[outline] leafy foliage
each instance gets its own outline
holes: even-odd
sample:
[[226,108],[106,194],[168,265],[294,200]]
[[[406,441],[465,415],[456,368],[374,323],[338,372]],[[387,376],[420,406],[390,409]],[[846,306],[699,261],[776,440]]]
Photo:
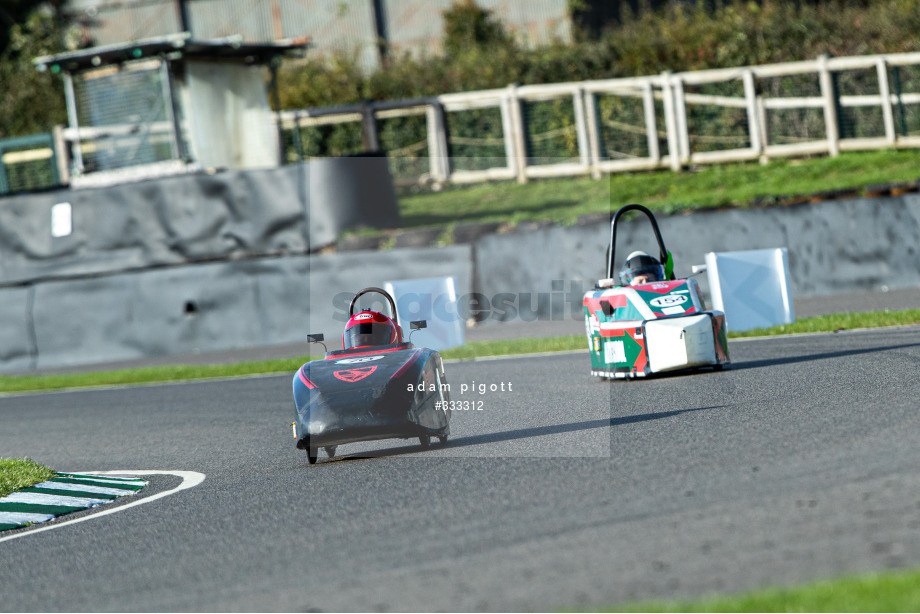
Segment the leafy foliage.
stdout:
[[[509,83],[536,84],[657,74],[665,70],[680,71],[803,60],[827,53],[835,56],[920,51],[920,0],[884,0],[877,2],[806,2],[726,0],[719,2],[669,3],[661,9],[632,14],[625,3],[620,23],[593,37],[577,36],[571,44],[558,41],[536,48],[527,48],[496,15],[478,6],[474,0],[456,0],[444,13],[443,56],[429,53],[391,53],[379,69],[369,72],[362,68],[358,51],[286,62],[280,78],[280,105],[287,109],[333,106],[369,100],[387,100],[428,96],[442,93],[506,87]],[[52,75],[37,73],[31,63],[32,57],[64,50],[64,31],[57,16],[65,0],[51,2],[52,11],[26,11],[36,4],[25,0],[6,0],[0,10],[0,50],[3,46],[2,34],[9,32],[10,44],[0,54],[0,89],[6,93],[0,103],[0,138],[46,131],[66,118],[60,82]],[[342,153],[354,147],[354,136],[345,134],[336,137]],[[580,10],[581,1],[571,0],[570,11]]]
[[379,100],[406,98],[452,92],[503,87],[511,83],[534,84],[658,74],[663,71],[682,71],[805,60],[824,54],[837,56],[920,51],[920,2],[916,0],[888,0],[870,3],[824,2],[814,4],[764,0],[760,3],[738,0],[720,2],[713,10],[705,10],[702,3],[671,3],[659,10],[632,14],[625,9],[621,22],[596,37],[579,37],[571,43],[556,42],[529,50],[493,14],[478,7],[473,0],[459,0],[444,12],[443,56],[405,54],[390,57],[387,64],[370,74],[362,74],[356,55],[343,54],[329,58],[316,57],[286,67],[281,81],[283,108],[297,108],[344,104],[366,99]]
[[466,50],[475,48],[489,50],[498,49],[512,45],[512,40],[501,23],[493,17],[490,11],[481,8],[472,0],[462,0],[453,4],[443,12],[444,26],[443,45],[445,53],[449,58],[462,53]]
[[8,29],[9,43],[0,54],[0,91],[4,92],[0,100],[0,138],[5,138],[47,132],[55,124],[67,123],[62,83],[59,78],[49,73],[39,73],[31,62],[34,57],[63,51],[62,30],[55,13],[39,10],[31,12],[23,23],[17,23]]
[[[391,55],[379,69],[369,73],[360,68],[356,55],[341,55],[326,59],[314,57],[299,65],[287,66],[282,77],[282,106],[288,108],[331,106],[367,100],[390,100],[431,96],[451,92],[503,88],[512,83],[529,84],[568,82],[812,59],[822,54],[851,55],[920,50],[920,0],[887,0],[881,3],[744,1],[669,3],[661,9],[632,14],[624,2],[620,23],[594,37],[576,36],[574,43],[557,42],[529,49],[490,12],[477,6],[474,0],[458,0],[444,13],[443,56],[416,54]],[[535,162],[562,161],[578,157],[572,107],[565,101],[525,103],[527,155]],[[602,135],[602,155],[611,159],[648,155],[643,109],[615,96],[598,98]],[[715,151],[743,147],[748,138],[746,110],[702,105],[689,107],[691,134],[707,136],[691,143],[693,151]],[[502,138],[501,124],[486,124],[472,114],[450,113],[446,119],[450,153],[465,168],[474,168],[474,158],[502,158],[488,147]],[[399,126],[391,121],[382,147],[400,160],[396,173],[399,178],[418,176],[427,163],[424,124]],[[824,115],[817,109],[774,110],[768,123],[770,143],[788,143],[803,135],[823,139]],[[300,138],[314,144],[290,156],[341,155],[362,150],[353,126],[339,125]],[[876,136],[885,130],[878,109],[849,109],[841,112],[841,130],[845,137]],[[810,75],[764,79],[758,84],[770,95],[788,91],[793,95],[815,95],[817,80]],[[851,71],[838,74],[838,86],[851,96],[874,92],[875,70],[858,73]],[[698,86],[693,93],[740,97],[740,82]],[[913,79],[909,67],[891,69],[893,82]],[[919,121],[908,112],[899,128],[906,134]],[[581,5],[574,1],[569,8],[577,11]]]

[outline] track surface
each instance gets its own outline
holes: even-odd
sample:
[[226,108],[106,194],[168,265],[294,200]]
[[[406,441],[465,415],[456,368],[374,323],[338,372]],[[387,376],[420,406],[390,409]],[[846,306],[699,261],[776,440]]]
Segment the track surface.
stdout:
[[[61,470],[153,469],[199,471],[208,476],[200,486],[120,513],[0,543],[0,609],[8,611],[541,610],[590,607],[652,597],[671,598],[797,582],[853,572],[920,565],[920,327],[731,342],[732,370],[633,382],[598,383],[589,376],[585,354],[448,364],[454,399],[483,400],[483,411],[454,413],[451,444],[422,453],[414,443],[395,440],[364,446],[371,458],[355,459],[359,445],[339,448],[344,457],[310,466],[290,435],[293,407],[288,376],[136,388],[0,397],[0,453],[6,457],[31,457]],[[461,383],[512,384],[513,392],[458,395]],[[176,478],[152,475],[149,495],[176,485]]]

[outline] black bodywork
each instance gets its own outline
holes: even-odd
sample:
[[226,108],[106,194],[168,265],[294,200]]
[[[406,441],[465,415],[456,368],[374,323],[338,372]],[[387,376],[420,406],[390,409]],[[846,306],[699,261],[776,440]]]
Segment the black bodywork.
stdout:
[[432,436],[446,443],[449,434],[450,404],[449,388],[440,354],[433,349],[417,348],[408,341],[387,345],[326,352],[325,358],[305,363],[293,377],[293,392],[296,409],[294,428],[297,448],[306,450],[311,463],[315,463],[319,448],[324,448],[330,457],[334,455],[336,446],[354,442],[392,438],[419,438],[421,445],[427,447]]

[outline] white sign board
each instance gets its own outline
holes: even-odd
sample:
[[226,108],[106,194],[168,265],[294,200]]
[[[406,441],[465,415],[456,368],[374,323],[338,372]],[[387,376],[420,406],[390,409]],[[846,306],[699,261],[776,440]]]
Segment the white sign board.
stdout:
[[72,233],[72,207],[70,202],[54,204],[51,208],[51,232],[53,238],[68,236]]
[[729,331],[743,331],[792,323],[795,319],[788,268],[788,256],[786,248],[714,253],[710,252],[705,255],[706,268],[714,309],[725,312],[726,324]]
[[411,331],[410,321],[427,320],[427,328],[412,333],[412,343],[418,347],[425,347],[440,351],[465,344],[465,323],[459,311],[459,305],[455,277],[446,277],[393,281],[384,283],[384,288],[393,298],[396,304],[399,322],[407,339]]

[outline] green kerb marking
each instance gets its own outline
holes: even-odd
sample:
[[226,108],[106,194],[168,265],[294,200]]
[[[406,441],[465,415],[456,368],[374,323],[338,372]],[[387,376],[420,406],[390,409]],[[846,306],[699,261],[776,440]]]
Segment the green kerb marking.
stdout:
[[56,477],[69,478],[75,478],[95,480],[107,480],[105,481],[113,480],[127,482],[143,482],[144,480],[140,478],[114,477],[113,476],[86,474],[60,473]]
[[58,515],[65,514],[86,509],[85,506],[48,505],[16,502],[6,502],[0,501],[0,512],[14,512]]
[[82,485],[88,485],[104,487],[124,490],[135,491],[140,490],[145,486],[138,484],[114,484],[93,480],[78,478],[53,478],[51,481],[55,482]]
[[111,494],[104,494],[102,493],[54,489],[50,488],[30,487],[19,492],[24,492],[44,494],[62,496],[113,500],[125,495]]

